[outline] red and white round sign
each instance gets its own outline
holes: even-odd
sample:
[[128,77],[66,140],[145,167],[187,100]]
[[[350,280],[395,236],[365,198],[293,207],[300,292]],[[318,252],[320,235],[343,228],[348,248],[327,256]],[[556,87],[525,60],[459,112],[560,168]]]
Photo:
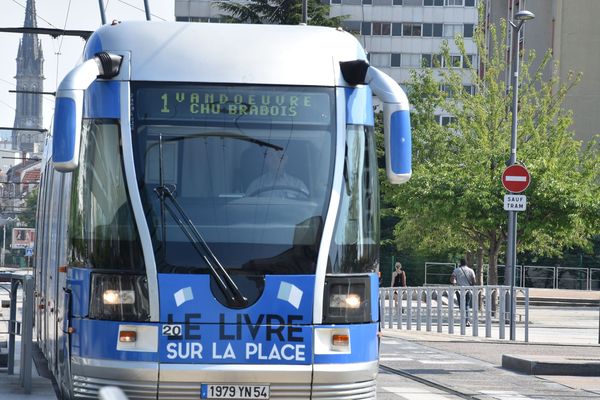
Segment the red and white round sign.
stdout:
[[504,171],[502,175],[502,183],[505,189],[513,193],[518,193],[522,192],[527,189],[530,183],[531,179],[529,172],[523,165],[515,164],[507,167]]

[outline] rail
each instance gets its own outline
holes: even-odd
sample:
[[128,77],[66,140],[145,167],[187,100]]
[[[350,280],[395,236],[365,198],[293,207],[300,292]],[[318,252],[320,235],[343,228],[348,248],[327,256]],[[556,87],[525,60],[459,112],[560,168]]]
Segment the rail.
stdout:
[[[427,286],[425,287],[410,287],[380,288],[380,307],[381,327],[390,329],[423,330],[423,326],[428,333],[435,328],[439,333],[455,334],[455,328],[458,327],[460,335],[467,335],[468,327],[472,336],[480,336],[480,326],[484,327],[485,337],[491,338],[493,331],[497,331],[498,339],[505,339],[510,325],[510,309],[511,301],[514,303],[516,325],[521,325],[522,338],[524,342],[529,342],[529,288],[518,287],[514,289],[515,294],[511,300],[511,290],[509,286]],[[523,298],[523,302],[516,302],[519,297]]]
[[[8,335],[8,348],[7,375],[13,375],[15,366],[15,351],[16,345],[15,340],[17,335],[21,337],[19,379],[19,383],[23,387],[26,394],[30,394],[32,385],[32,351],[33,329],[34,280],[32,276],[14,273],[0,273],[0,281],[6,282],[10,282],[9,300],[10,302],[9,320],[0,320],[8,323],[8,328],[7,332],[0,332]],[[22,308],[20,321],[17,319],[19,300],[18,296],[19,288],[21,288],[23,293],[21,301]]]
[[[515,285],[532,288],[541,288],[562,289],[595,291],[600,289],[600,268],[584,267],[545,266],[537,265],[516,265],[515,278]],[[456,265],[455,263],[426,262],[424,273],[424,284],[429,285],[446,284],[449,280],[450,276]],[[498,282],[503,282],[505,265],[497,265]],[[489,265],[485,264],[483,267],[483,283],[488,283],[488,273]]]

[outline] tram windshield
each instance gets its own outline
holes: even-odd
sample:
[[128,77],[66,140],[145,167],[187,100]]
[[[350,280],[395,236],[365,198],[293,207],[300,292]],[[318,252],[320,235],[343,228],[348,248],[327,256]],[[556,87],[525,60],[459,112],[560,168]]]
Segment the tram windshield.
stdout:
[[208,273],[207,254],[211,252],[229,273],[256,274],[314,274],[331,186],[335,144],[334,89],[293,87],[158,85],[154,83],[132,84],[133,143],[136,174],[141,198],[153,245],[158,273]]

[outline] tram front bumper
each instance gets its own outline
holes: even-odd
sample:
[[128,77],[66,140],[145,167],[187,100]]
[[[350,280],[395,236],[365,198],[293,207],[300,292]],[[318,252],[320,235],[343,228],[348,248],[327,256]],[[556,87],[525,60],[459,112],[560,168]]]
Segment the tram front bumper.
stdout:
[[357,363],[304,365],[300,366],[284,365],[256,365],[176,364],[89,359],[78,357],[72,357],[72,366],[74,393],[76,398],[97,398],[99,389],[104,386],[118,386],[122,388],[130,400],[139,399],[200,399],[200,388],[202,383],[223,383],[268,384],[270,388],[270,399],[375,399],[378,361]]

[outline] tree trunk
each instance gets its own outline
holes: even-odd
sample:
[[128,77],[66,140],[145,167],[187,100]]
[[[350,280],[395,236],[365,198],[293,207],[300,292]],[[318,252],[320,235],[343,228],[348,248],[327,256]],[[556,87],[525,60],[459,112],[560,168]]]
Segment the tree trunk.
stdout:
[[477,285],[484,285],[483,276],[484,251],[481,247],[477,250],[476,256],[477,260],[476,273],[476,281]]

